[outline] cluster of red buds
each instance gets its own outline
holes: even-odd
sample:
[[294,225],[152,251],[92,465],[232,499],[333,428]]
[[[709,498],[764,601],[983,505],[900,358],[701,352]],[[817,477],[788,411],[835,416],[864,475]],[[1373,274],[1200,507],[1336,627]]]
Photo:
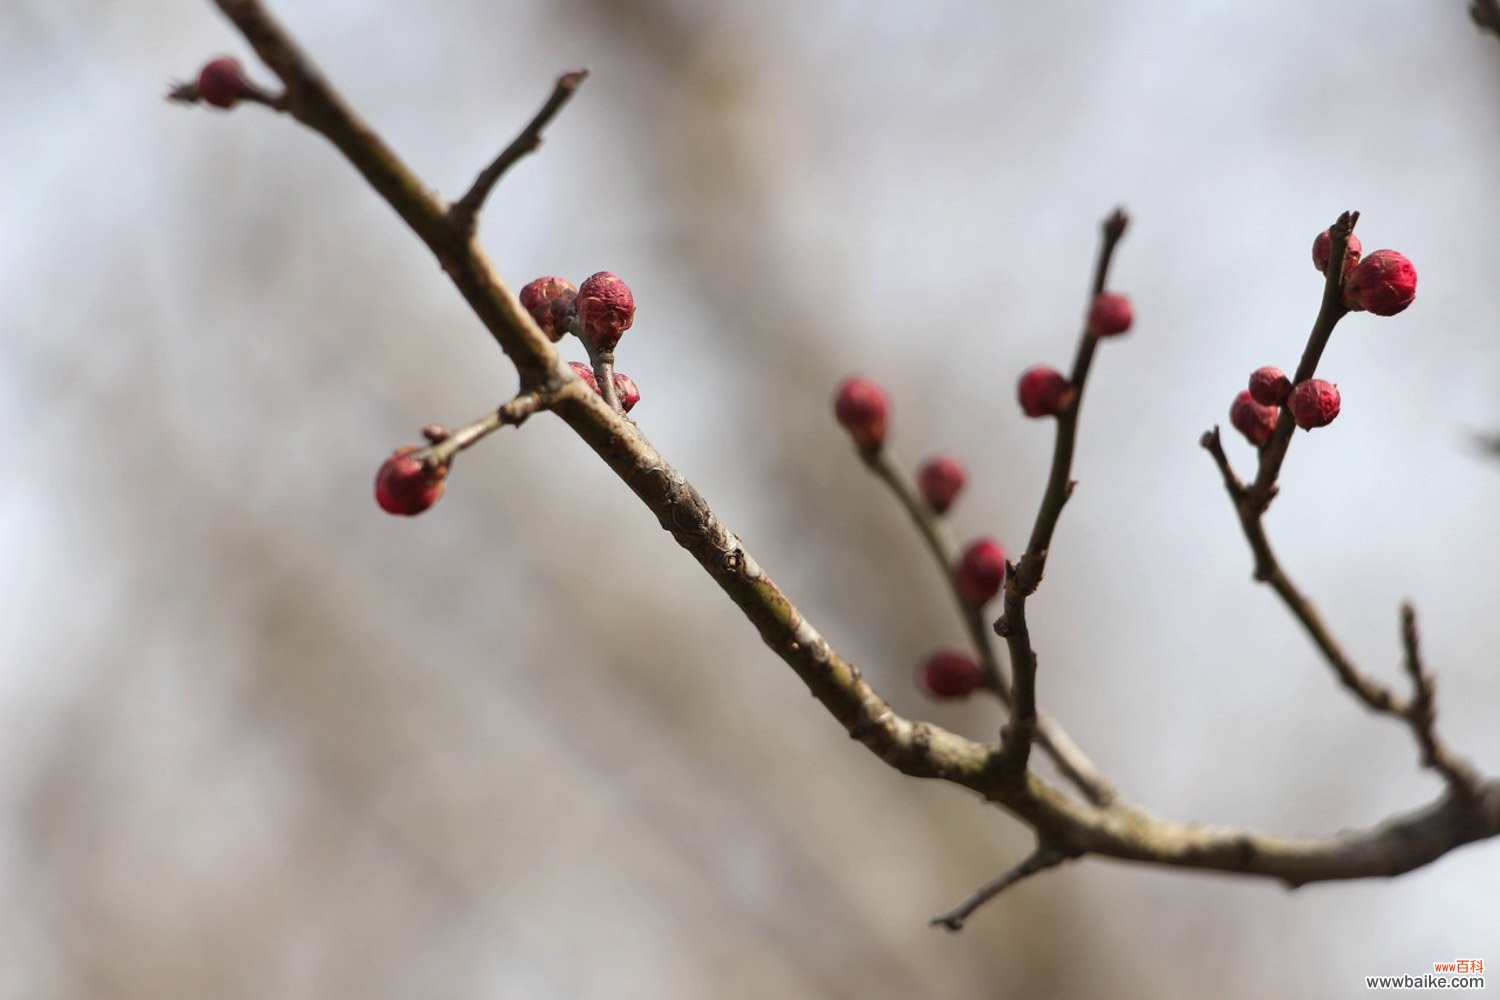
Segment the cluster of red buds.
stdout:
[[[601,354],[611,354],[625,332],[633,323],[635,312],[633,293],[627,284],[615,274],[606,271],[595,273],[577,287],[561,277],[545,276],[534,280],[520,289],[519,302],[541,329],[555,344],[571,332],[585,343],[591,357]],[[613,372],[616,394],[627,413],[640,400],[640,392],[634,381],[622,373]],[[602,395],[597,379],[589,366],[570,361],[570,368],[596,392]]]
[[[1294,384],[1280,368],[1265,366],[1251,373],[1247,389],[1239,391],[1229,411],[1230,423],[1257,448],[1271,439],[1284,408],[1289,410],[1296,426],[1306,430],[1327,426],[1340,414],[1341,398],[1336,385],[1323,379],[1309,378]],[[1341,275],[1343,304],[1352,311],[1365,311],[1385,317],[1404,311],[1415,298],[1417,278],[1415,268],[1405,256],[1394,250],[1377,250],[1363,257],[1360,239],[1349,234]],[[1311,254],[1317,271],[1326,275],[1332,251],[1332,233],[1328,229],[1316,235]]]
[[[1406,309],[1416,297],[1417,274],[1409,259],[1399,252],[1387,249],[1376,250],[1361,259],[1362,246],[1357,236],[1349,234],[1343,271],[1343,302],[1351,311],[1365,311],[1382,316],[1394,315]],[[1320,273],[1326,274],[1332,240],[1331,231],[1325,230],[1315,238],[1312,253],[1315,266]]]
[[[633,323],[635,309],[633,295],[627,284],[612,272],[597,272],[577,287],[563,278],[546,275],[523,286],[518,297],[522,307],[554,344],[571,332],[584,342],[591,357],[610,356],[624,333]],[[452,455],[440,461],[411,445],[398,449],[377,471],[375,490],[377,504],[390,514],[412,516],[431,508],[442,495]],[[628,413],[640,401],[641,393],[634,380],[622,372],[611,371],[614,390],[622,410]],[[201,77],[198,86],[199,96],[213,104],[226,89],[214,90],[221,78],[228,79],[231,70],[238,72],[237,62],[231,67],[220,67],[211,74],[208,88]],[[603,396],[594,370],[587,364],[570,360],[569,367],[595,393]],[[427,433],[431,444],[436,445],[449,437],[446,431]],[[205,75],[218,64],[234,60],[217,60],[204,69]]]

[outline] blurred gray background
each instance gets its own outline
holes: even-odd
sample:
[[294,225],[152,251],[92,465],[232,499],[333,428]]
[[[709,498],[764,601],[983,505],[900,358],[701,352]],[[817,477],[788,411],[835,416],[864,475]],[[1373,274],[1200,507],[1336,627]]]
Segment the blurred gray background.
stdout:
[[[1017,888],[952,937],[925,922],[1026,852],[1026,831],[956,788],[902,778],[851,743],[646,511],[558,422],[542,417],[463,456],[439,507],[411,522],[383,516],[370,497],[375,466],[426,421],[465,422],[513,392],[514,374],[425,252],[322,139],[257,107],[224,114],[163,103],[165,87],[220,52],[254,59],[209,3],[6,0],[0,27],[0,393],[13,470],[0,487],[0,998],[1337,997],[1363,995],[1363,974],[1420,972],[1457,957],[1500,963],[1500,847],[1475,845],[1402,879],[1302,889],[1086,861]],[[1500,427],[1494,179],[1500,169],[1500,42],[1475,32],[1460,0],[927,4],[284,0],[275,6],[327,72],[427,181],[452,197],[537,108],[559,71],[586,65],[593,78],[489,204],[482,235],[506,280],[614,269],[633,285],[640,311],[620,358],[645,395],[634,415],[823,632],[903,710],[983,738],[997,727],[991,705],[925,705],[909,684],[914,661],[962,633],[920,545],[829,418],[831,387],[854,370],[889,386],[902,459],[949,449],[973,472],[954,527],[1022,544],[1050,457],[1051,427],[1018,416],[1013,379],[1029,363],[1066,363],[1081,318],[1098,221],[1119,202],[1134,215],[1113,282],[1136,299],[1137,329],[1102,349],[1087,402],[1073,498],[1033,611],[1044,702],[1136,802],[1171,816],[1315,835],[1368,824],[1437,794],[1402,729],[1356,708],[1270,593],[1250,582],[1250,558],[1199,438],[1258,364],[1295,365],[1321,291],[1308,246],[1342,208],[1360,208],[1364,246],[1402,249],[1422,273],[1417,304],[1395,319],[1354,316],[1341,325],[1319,372],[1341,385],[1345,412],[1331,429],[1297,438],[1269,524],[1285,563],[1369,672],[1398,681],[1397,603],[1416,600],[1448,738],[1490,772],[1498,770],[1500,465],[1471,446],[1472,431]]]

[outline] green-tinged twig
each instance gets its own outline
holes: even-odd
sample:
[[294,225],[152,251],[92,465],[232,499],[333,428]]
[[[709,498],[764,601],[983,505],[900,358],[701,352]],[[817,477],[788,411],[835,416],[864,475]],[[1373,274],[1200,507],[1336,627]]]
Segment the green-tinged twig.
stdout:
[[608,406],[616,412],[623,415],[624,411],[618,395],[618,391],[614,377],[614,350],[597,350],[589,339],[582,337],[601,393]]
[[[957,562],[956,549],[941,517],[919,498],[917,492],[891,459],[888,450],[859,450],[861,458],[869,469],[886,485],[901,504],[918,530],[941,574],[978,655],[984,672],[986,685],[1006,707],[1011,703],[1010,683],[1000,662],[991,632],[986,626],[982,609],[968,604],[958,586],[954,568]],[[1039,715],[1036,739],[1063,775],[1094,805],[1106,805],[1116,798],[1116,791],[1098,768],[1053,720]]]
[[1059,865],[1075,856],[1060,852],[1045,845],[1039,845],[1027,858],[995,879],[978,888],[958,906],[948,912],[932,918],[929,922],[931,926],[940,926],[952,932],[960,931],[969,917],[979,908],[1005,890],[1030,876]]
[[[1049,548],[1060,514],[1073,489],[1071,469],[1084,390],[1098,339],[1086,323],[1077,348],[1070,379],[1073,395],[1072,403],[1058,417],[1052,464],[1047,484],[1026,550],[1007,575],[1003,596],[1003,615],[994,625],[995,632],[1005,639],[1011,655],[1013,688],[1009,725],[1004,734],[1004,765],[1013,775],[1025,770],[1037,724],[1035,681],[1038,660],[1029,635],[1025,612],[1027,598],[1038,588],[1043,576]],[[1128,225],[1128,217],[1118,208],[1101,226],[1101,241],[1091,286],[1090,305],[1105,289],[1113,254]]]
[[588,74],[585,69],[566,73],[559,77],[549,98],[520,134],[478,175],[469,190],[449,207],[449,216],[454,225],[467,232],[473,229],[479,211],[491,191],[508,169],[523,157],[535,151],[542,144],[542,132],[572,97]]

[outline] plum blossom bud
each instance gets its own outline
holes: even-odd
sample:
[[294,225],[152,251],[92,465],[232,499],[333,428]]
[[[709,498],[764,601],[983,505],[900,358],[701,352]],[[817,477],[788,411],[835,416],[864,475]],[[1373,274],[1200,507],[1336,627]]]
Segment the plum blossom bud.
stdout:
[[1290,398],[1289,407],[1298,426],[1305,430],[1325,426],[1332,422],[1340,412],[1341,398],[1336,386],[1322,379],[1310,379],[1295,385]]
[[200,99],[211,106],[223,109],[231,108],[239,101],[255,94],[256,90],[245,76],[242,65],[238,59],[228,56],[222,56],[212,60],[203,66],[196,81],[196,93]]
[[408,445],[397,449],[378,470],[375,485],[375,495],[380,508],[393,515],[413,516],[421,513],[433,506],[443,495],[448,466],[444,465],[433,468],[412,455],[417,451],[415,446]]
[[1003,549],[993,538],[982,538],[970,544],[961,557],[954,574],[957,587],[965,603],[972,607],[980,607],[993,598],[999,591],[1004,581],[1006,570],[1006,557]]
[[1112,336],[1127,332],[1132,325],[1133,313],[1131,301],[1127,296],[1112,292],[1103,292],[1097,296],[1090,310],[1088,321],[1088,331],[1095,336]]
[[917,478],[919,489],[924,500],[933,511],[940,515],[948,511],[964,487],[966,479],[965,469],[959,461],[949,456],[941,455],[929,459],[919,470]]
[[1405,256],[1393,250],[1377,250],[1368,255],[1347,274],[1344,287],[1344,300],[1351,309],[1383,316],[1395,315],[1408,307],[1415,298],[1417,279],[1415,268]]
[[876,383],[860,377],[848,377],[838,388],[833,405],[837,421],[846,429],[862,451],[877,451],[886,439],[889,407],[885,390]]
[[916,686],[927,696],[936,700],[954,700],[966,698],[980,686],[983,680],[983,672],[972,656],[951,648],[945,648],[936,651],[918,664],[915,673]]
[[574,315],[577,290],[570,282],[556,276],[547,276],[533,280],[522,288],[519,297],[520,304],[554,343],[559,342],[567,332]]
[[1018,382],[1018,399],[1024,413],[1029,417],[1055,416],[1061,413],[1071,404],[1074,393],[1072,388],[1061,372],[1049,366],[1039,365],[1024,370]]
[[1249,390],[1242,390],[1236,397],[1229,412],[1230,423],[1239,431],[1255,446],[1260,447],[1268,441],[1274,431],[1280,415],[1279,407],[1257,403]]
[[[1330,230],[1324,230],[1315,239],[1312,250],[1312,256],[1316,269],[1321,273],[1326,274],[1332,239]],[[1362,246],[1358,237],[1351,233],[1347,241],[1343,276],[1347,277],[1349,270],[1357,264],[1361,256]]]
[[632,291],[619,277],[610,272],[602,271],[590,276],[577,290],[576,309],[580,327],[580,336],[598,351],[612,351],[624,333],[633,323],[635,308]]
[[1284,404],[1292,389],[1292,383],[1282,370],[1273,366],[1264,366],[1252,373],[1249,380],[1249,393],[1256,403],[1266,406],[1278,406]]

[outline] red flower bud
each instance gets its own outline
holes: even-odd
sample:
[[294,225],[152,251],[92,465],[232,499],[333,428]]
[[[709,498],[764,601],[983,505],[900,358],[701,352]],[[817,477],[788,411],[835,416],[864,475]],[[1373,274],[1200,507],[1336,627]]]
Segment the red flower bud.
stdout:
[[1258,447],[1264,445],[1269,439],[1274,431],[1280,415],[1279,407],[1257,403],[1249,390],[1242,390],[1236,397],[1229,412],[1230,423],[1238,430],[1254,445]]
[[[1316,269],[1321,273],[1326,274],[1331,248],[1332,237],[1330,230],[1324,230],[1315,239],[1312,250],[1312,256]],[[1358,237],[1351,233],[1347,241],[1343,277],[1347,277],[1349,270],[1357,264],[1361,256],[1362,246]]]
[[195,84],[197,96],[204,102],[212,106],[223,109],[231,108],[240,100],[255,94],[255,89],[245,76],[241,62],[233,57],[224,56],[213,59],[202,68]]
[[587,384],[596,394],[599,393],[599,387],[597,379],[592,369],[588,365],[574,361],[569,361],[568,364],[575,374]]
[[1310,379],[1295,385],[1290,398],[1289,407],[1298,426],[1305,430],[1328,425],[1336,418],[1340,411],[1340,395],[1335,385],[1320,379]]
[[837,421],[846,429],[859,447],[867,451],[879,450],[886,437],[889,406],[884,388],[874,382],[858,377],[848,377],[839,387],[835,395],[834,410]]
[[1018,383],[1018,397],[1023,412],[1030,417],[1055,416],[1065,411],[1072,402],[1074,394],[1072,387],[1060,372],[1048,366],[1037,365],[1023,371]]
[[613,350],[623,334],[633,323],[635,308],[632,291],[619,277],[610,272],[597,272],[584,281],[577,291],[576,309],[580,327],[580,336],[600,351]]
[[1001,546],[993,539],[983,538],[970,544],[961,556],[955,575],[958,589],[965,603],[972,607],[979,607],[991,600],[999,591],[1003,583],[1006,571],[1005,554]]
[[1121,334],[1129,330],[1132,324],[1133,313],[1130,299],[1124,295],[1111,292],[1104,292],[1097,296],[1091,308],[1088,319],[1088,332],[1095,336],[1109,336]]
[[1414,299],[1416,293],[1417,275],[1414,267],[1404,255],[1392,250],[1376,250],[1366,257],[1347,274],[1344,287],[1344,301],[1351,309],[1383,316],[1395,315],[1408,307]]
[[568,325],[574,316],[577,290],[570,282],[558,277],[548,276],[534,280],[523,287],[519,295],[520,304],[554,343],[560,341],[568,330]]
[[448,469],[447,465],[431,468],[412,455],[418,450],[409,444],[398,449],[380,466],[375,483],[375,496],[380,507],[389,514],[411,516],[419,514],[433,506],[444,493],[444,482]]
[[916,686],[927,696],[937,700],[952,700],[966,698],[982,684],[983,673],[978,663],[970,656],[957,650],[945,648],[932,653],[917,666],[915,673]]
[[1264,366],[1251,374],[1249,381],[1249,393],[1256,403],[1266,406],[1278,406],[1284,404],[1292,389],[1292,384],[1282,370],[1273,366]]
[[957,459],[944,455],[931,458],[920,468],[917,479],[920,492],[924,500],[933,511],[940,515],[948,511],[965,485],[966,477],[963,465]]
[[640,400],[640,392],[635,382],[627,375],[617,371],[612,374],[617,396],[624,411],[628,413]]

